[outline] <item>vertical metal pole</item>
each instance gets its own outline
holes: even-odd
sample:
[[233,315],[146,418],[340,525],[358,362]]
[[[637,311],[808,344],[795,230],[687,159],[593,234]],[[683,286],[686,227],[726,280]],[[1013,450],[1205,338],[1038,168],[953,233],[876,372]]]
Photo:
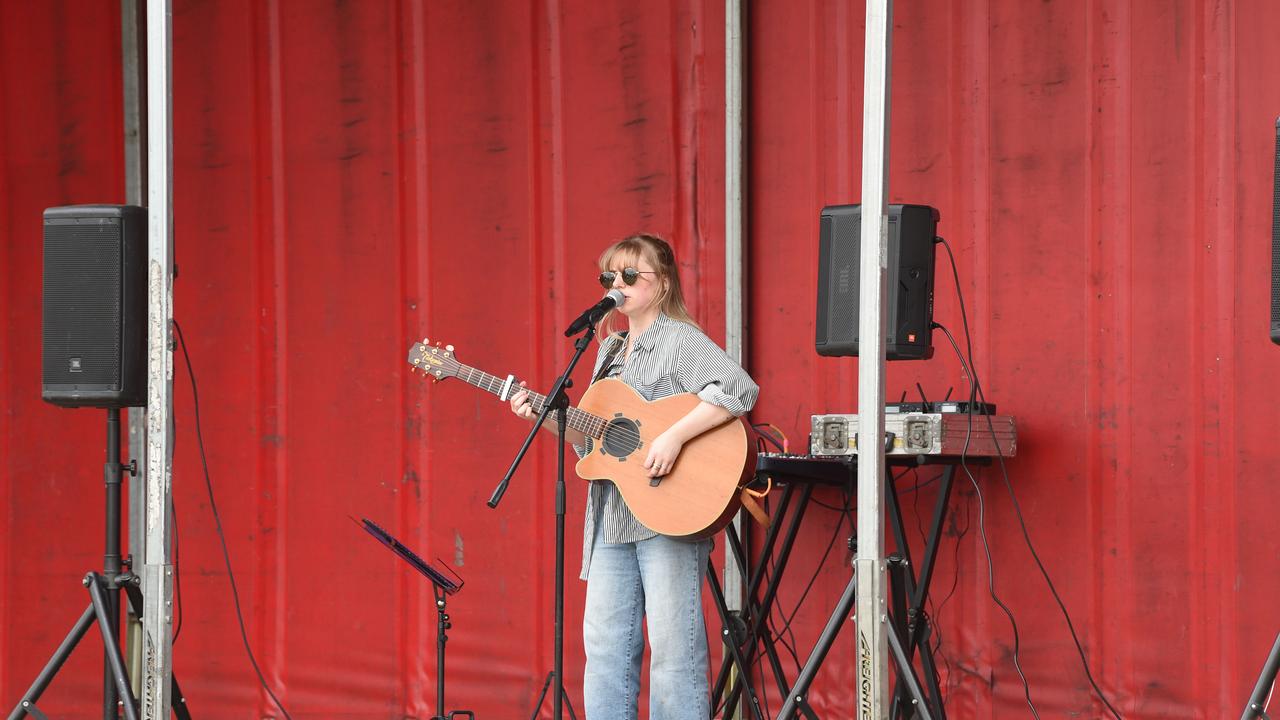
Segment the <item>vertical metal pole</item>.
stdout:
[[[745,51],[743,5],[742,0],[726,0],[726,83],[725,142],[726,166],[725,295],[726,353],[745,368],[746,331],[744,294],[746,267],[744,190],[746,186],[745,139],[746,120],[744,116],[745,92],[744,85]],[[736,564],[727,555],[724,567],[724,595],[727,609],[734,612],[743,608],[743,580]],[[742,532],[742,516],[740,512],[733,522],[735,532]]]
[[[146,100],[145,29],[140,0],[121,0],[121,38],[124,122],[125,202],[130,205],[144,206],[146,202]],[[137,563],[142,561],[145,535],[146,469],[145,408],[129,408],[127,415],[129,457],[137,462],[138,473],[131,482],[132,491],[129,495],[129,534],[126,551]],[[131,604],[127,602],[127,648],[125,656],[135,696],[141,694],[142,664],[140,621]]]
[[855,575],[857,579],[856,623],[857,635],[858,720],[882,720],[887,718],[888,660],[884,554],[884,407],[887,243],[886,198],[887,181],[892,0],[867,0],[864,84],[859,338],[857,523],[858,535]]
[[[745,9],[743,0],[726,0],[725,53],[725,157],[725,321],[726,353],[745,368],[746,336],[745,280],[747,268],[745,247],[746,235],[746,220],[744,196],[747,181],[746,158],[745,74],[746,70]],[[745,607],[744,580],[726,542],[723,575],[723,593],[726,610],[739,613]],[[727,531],[736,533],[742,538],[749,529],[740,511]],[[735,714],[726,709],[726,717],[744,717],[748,711],[748,694],[744,692]]]
[[113,720],[118,717],[118,702],[120,697],[113,665],[113,648],[118,653],[120,630],[119,602],[120,592],[115,582],[122,570],[121,543],[121,494],[120,435],[120,408],[107,408],[106,439],[106,461],[104,465],[104,474],[106,507],[104,569],[103,578],[107,584],[102,598],[106,617],[102,620],[104,633],[104,673],[103,714],[104,720]]
[[143,568],[144,620],[143,633],[144,681],[140,700],[146,720],[169,720],[172,702],[172,657],[173,583],[170,536],[172,442],[171,431],[173,375],[172,334],[172,157],[171,0],[147,0],[146,32],[147,36],[149,299],[148,345],[148,398],[146,418],[146,526],[145,563]]

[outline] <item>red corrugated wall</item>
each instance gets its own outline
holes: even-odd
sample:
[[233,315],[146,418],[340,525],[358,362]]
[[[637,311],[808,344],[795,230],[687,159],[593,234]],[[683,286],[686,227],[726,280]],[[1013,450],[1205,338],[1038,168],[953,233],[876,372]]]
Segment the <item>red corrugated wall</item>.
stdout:
[[[347,515],[374,517],[430,558],[445,558],[468,582],[451,603],[447,704],[491,717],[528,717],[553,658],[553,443],[540,441],[497,510],[484,506],[526,429],[500,404],[462,384],[430,385],[405,371],[405,347],[422,336],[455,344],[463,361],[545,387],[571,350],[557,332],[593,297],[594,257],[607,241],[641,228],[673,238],[700,322],[723,340],[723,4],[716,2],[174,1],[176,313],[193,357],[208,459],[252,644],[266,675],[294,717],[427,718],[435,711],[435,613],[429,588],[351,524]],[[959,264],[978,370],[989,398],[1019,419],[1019,456],[1007,465],[1030,534],[1070,613],[1096,679],[1126,718],[1219,718],[1239,715],[1276,631],[1276,533],[1280,349],[1266,342],[1272,124],[1280,113],[1280,7],[1264,0],[1163,2],[900,2],[895,12],[890,199],[936,205]],[[0,0],[0,270],[6,324],[0,339],[0,508],[0,705],[17,699],[87,602],[78,578],[101,563],[103,412],[54,408],[39,401],[40,210],[50,205],[124,201],[118,2]],[[777,425],[801,448],[811,413],[854,410],[857,361],[816,357],[813,348],[818,209],[860,196],[863,4],[815,0],[750,5],[749,367],[764,389],[752,419]],[[183,622],[174,661],[194,712],[203,717],[275,717],[242,649],[197,449],[191,387],[177,358],[175,482]],[[1026,716],[1009,621],[991,599],[974,486],[962,478],[934,586],[949,715],[961,718]],[[1041,717],[1102,717],[1065,624],[1025,545],[1013,503],[998,473],[978,472],[997,593],[1017,617],[1020,662]],[[791,626],[803,660],[850,573],[836,512],[811,509],[779,601],[789,614],[817,575]],[[47,713],[76,718],[99,713],[100,651],[91,639],[50,690]],[[570,481],[566,685],[580,710],[582,586],[575,577],[583,489]],[[935,360],[892,365],[887,393],[965,391],[958,363],[940,333]],[[845,634],[819,676],[811,700],[823,718],[853,716],[852,644]],[[962,330],[954,283],[941,255],[935,317],[955,333]],[[903,495],[908,528],[927,517],[935,489]]]

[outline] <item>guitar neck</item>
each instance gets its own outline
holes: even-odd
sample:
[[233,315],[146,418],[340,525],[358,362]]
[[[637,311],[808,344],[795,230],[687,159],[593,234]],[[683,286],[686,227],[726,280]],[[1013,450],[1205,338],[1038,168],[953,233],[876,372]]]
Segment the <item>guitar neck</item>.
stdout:
[[[501,398],[506,378],[501,378],[469,366],[461,365],[456,377],[473,386]],[[604,419],[576,408],[570,407],[567,413],[567,426],[590,437],[601,438],[606,423]],[[535,414],[540,414],[548,401],[548,397],[526,388],[529,393],[532,408]],[[508,397],[515,392],[519,381],[513,380],[516,385],[508,392]]]

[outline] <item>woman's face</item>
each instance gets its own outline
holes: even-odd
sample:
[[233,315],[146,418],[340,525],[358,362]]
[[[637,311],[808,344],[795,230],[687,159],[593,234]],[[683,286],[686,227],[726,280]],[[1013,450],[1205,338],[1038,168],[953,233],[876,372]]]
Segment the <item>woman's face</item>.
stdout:
[[[629,318],[633,318],[654,308],[663,287],[663,281],[653,267],[643,258],[634,258],[628,261],[618,256],[606,270],[614,273],[611,288],[619,290],[627,298],[616,310]],[[628,285],[625,280],[628,267],[640,272],[635,277],[635,284]]]

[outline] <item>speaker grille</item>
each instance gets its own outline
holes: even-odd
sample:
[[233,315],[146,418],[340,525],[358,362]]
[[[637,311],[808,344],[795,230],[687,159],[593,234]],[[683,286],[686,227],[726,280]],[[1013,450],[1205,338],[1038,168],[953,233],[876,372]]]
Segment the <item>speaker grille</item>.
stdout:
[[121,382],[121,321],[123,298],[122,257],[122,232],[119,218],[95,218],[83,221],[50,221],[45,224],[43,318],[43,382],[47,385],[91,386],[102,389],[119,389]]
[[[886,360],[929,358],[932,353],[931,335],[934,258],[934,241],[939,215],[936,209],[925,205],[894,204],[887,206],[885,294],[886,335],[884,339]],[[825,356],[858,356],[859,337],[861,205],[836,205],[824,207],[820,216],[818,293],[815,347],[818,353]]]
[[831,223],[832,238],[829,283],[830,295],[827,338],[838,338],[852,331],[852,341],[857,343],[860,282],[860,214],[841,222],[829,217],[822,218],[824,223]]

